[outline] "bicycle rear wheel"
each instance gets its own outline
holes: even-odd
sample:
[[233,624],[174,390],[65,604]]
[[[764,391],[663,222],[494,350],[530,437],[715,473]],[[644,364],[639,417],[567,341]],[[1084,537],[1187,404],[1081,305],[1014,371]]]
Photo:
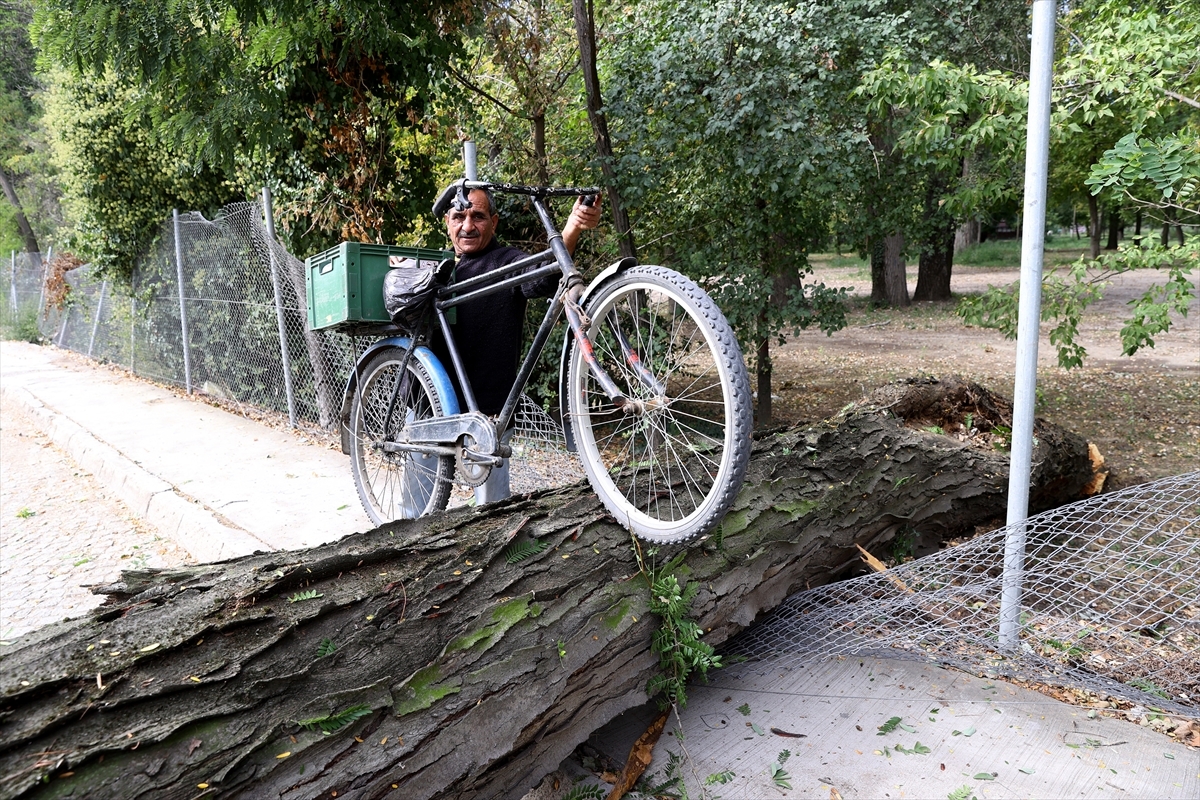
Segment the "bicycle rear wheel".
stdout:
[[[360,368],[359,385],[352,402],[350,423],[352,434],[352,471],[361,502],[372,522],[378,525],[398,519],[414,518],[444,509],[448,503],[454,467],[454,457],[404,452],[387,452],[382,445],[396,441],[397,433],[410,421],[444,415],[444,405],[425,368],[415,356],[409,359],[406,370],[401,372],[405,351],[399,347],[386,347],[372,354]],[[397,399],[389,415],[393,393]]]
[[624,394],[642,405],[636,414],[615,407],[593,376],[579,347],[574,347],[568,366],[569,412],[582,463],[597,494],[616,518],[645,540],[664,543],[684,541],[714,529],[729,509],[742,485],[750,453],[752,422],[749,383],[740,349],[724,316],[700,286],[676,272],[659,266],[636,266],[625,271],[598,289],[586,306],[594,355]]

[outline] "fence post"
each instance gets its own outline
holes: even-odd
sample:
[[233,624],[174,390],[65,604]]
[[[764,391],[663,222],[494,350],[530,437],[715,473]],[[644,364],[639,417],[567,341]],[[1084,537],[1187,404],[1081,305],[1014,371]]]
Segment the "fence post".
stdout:
[[188,394],[192,393],[190,358],[190,344],[185,303],[184,284],[180,230],[180,218],[178,209],[173,209],[174,242],[176,259],[181,331],[183,346],[185,378],[185,386]]
[[1024,564],[1031,469],[1044,249],[1050,120],[1050,106],[1057,4],[1048,0],[1034,0],[1032,13],[1030,83],[1029,91],[1023,220],[1021,242],[1021,265],[1018,332],[1010,454],[1010,466],[1004,563],[999,613],[999,645],[1002,650],[1013,651],[1019,647]]
[[290,426],[296,428],[296,414],[290,357],[287,341],[287,335],[277,261],[274,248],[275,240],[272,200],[269,188],[265,185],[262,190],[263,206],[267,235],[267,245],[277,318],[278,330]]
[[129,367],[130,371],[136,374],[135,363],[135,340],[136,310],[136,296],[131,292],[130,297],[130,318],[131,322],[130,329],[130,348]]
[[47,251],[47,258],[42,261],[39,279],[39,297],[37,309],[39,315],[45,314],[45,293],[47,274],[49,264],[53,259],[53,246],[49,245]]
[[10,253],[10,303],[12,311],[16,314],[18,303],[16,287],[15,249]]
[[108,280],[102,282],[101,290],[97,305],[87,352],[87,356],[91,357],[93,353],[94,344],[100,322],[104,308],[104,303],[107,290]]

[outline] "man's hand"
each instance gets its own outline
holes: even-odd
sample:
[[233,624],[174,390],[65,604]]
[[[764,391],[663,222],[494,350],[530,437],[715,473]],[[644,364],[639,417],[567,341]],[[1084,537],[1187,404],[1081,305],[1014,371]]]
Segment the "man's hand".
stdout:
[[598,226],[601,216],[601,195],[596,195],[594,203],[590,206],[583,203],[583,198],[577,198],[567,221],[562,231],[563,241],[568,251],[573,255],[582,231],[593,229]]

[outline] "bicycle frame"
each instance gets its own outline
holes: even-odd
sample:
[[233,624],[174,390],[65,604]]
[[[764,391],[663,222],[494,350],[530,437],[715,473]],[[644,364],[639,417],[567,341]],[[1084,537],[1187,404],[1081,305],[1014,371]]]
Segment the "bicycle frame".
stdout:
[[[437,291],[432,307],[437,324],[444,337],[453,368],[457,376],[467,410],[457,414],[412,422],[405,427],[402,441],[381,443],[381,449],[391,452],[415,452],[456,456],[460,452],[454,445],[468,435],[476,446],[464,452],[474,461],[498,466],[508,454],[500,444],[499,433],[507,429],[514,417],[519,399],[560,315],[565,312],[574,340],[597,381],[615,405],[629,413],[640,413],[642,403],[628,400],[597,361],[585,329],[590,325],[581,308],[585,285],[582,274],[577,270],[545,203],[548,196],[573,196],[598,193],[597,189],[546,189],[464,180],[459,180],[445,190],[433,210],[448,209],[453,192],[463,196],[472,189],[490,189],[528,195],[548,236],[548,249],[488,273],[442,287]],[[481,413],[451,330],[446,312],[460,303],[485,297],[555,274],[562,274],[560,284],[521,364],[516,379],[495,421]],[[643,380],[654,381],[623,337],[620,349]],[[388,415],[392,413],[402,383],[398,381],[389,404]],[[417,347],[418,338],[412,338],[409,353]]]

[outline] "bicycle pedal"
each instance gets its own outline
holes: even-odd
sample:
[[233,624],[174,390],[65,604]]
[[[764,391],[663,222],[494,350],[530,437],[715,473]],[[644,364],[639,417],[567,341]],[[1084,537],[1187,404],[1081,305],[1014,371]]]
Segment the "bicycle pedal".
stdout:
[[[468,460],[474,463],[496,467],[502,466],[503,462],[503,455],[491,455],[464,449],[463,456]],[[509,449],[510,454],[512,449]]]

